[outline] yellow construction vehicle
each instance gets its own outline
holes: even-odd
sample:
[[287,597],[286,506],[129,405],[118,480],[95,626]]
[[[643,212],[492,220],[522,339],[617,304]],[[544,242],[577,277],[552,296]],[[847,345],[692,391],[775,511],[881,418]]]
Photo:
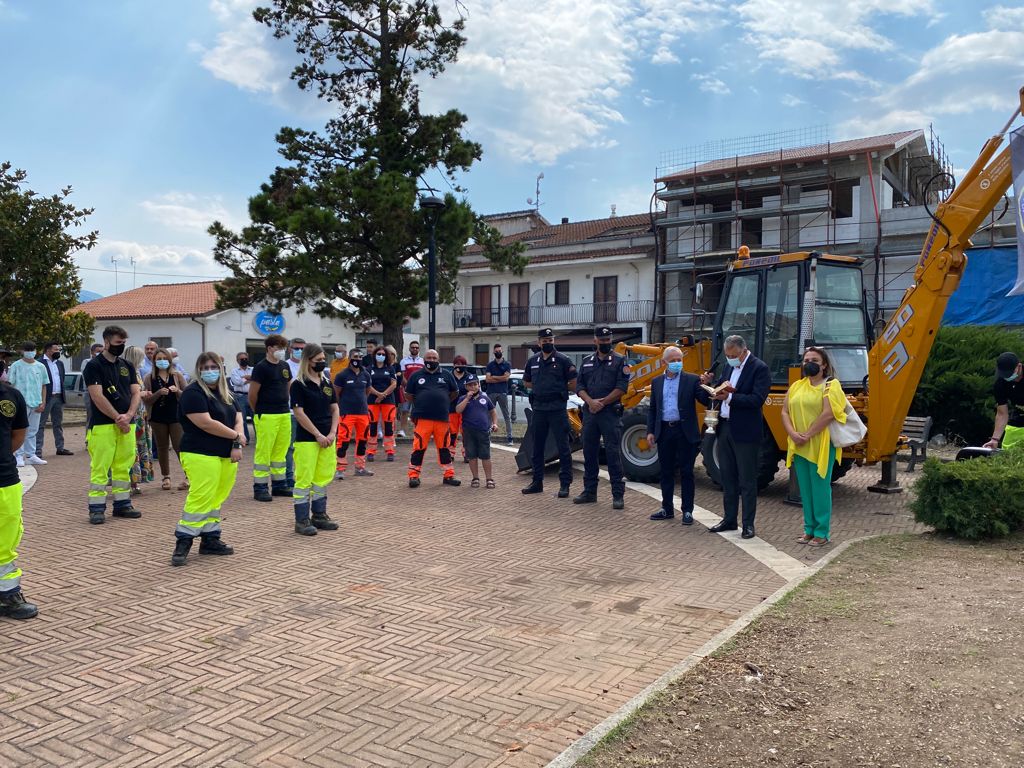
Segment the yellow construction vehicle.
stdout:
[[[933,222],[922,249],[912,284],[878,338],[874,339],[862,284],[861,259],[809,251],[751,258],[746,248],[729,267],[711,339],[681,339],[685,371],[700,374],[722,358],[722,340],[733,333],[745,337],[753,353],[769,365],[773,384],[764,409],[765,425],[758,487],[771,483],[785,454],[786,436],[781,419],[781,406],[789,384],[797,378],[803,349],[812,342],[827,347],[844,390],[868,427],[866,438],[858,445],[843,450],[843,462],[834,466],[833,481],[844,475],[854,463],[882,463],[882,480],[870,489],[882,492],[897,489],[893,459],[902,443],[900,433],[950,296],[955,292],[967,264],[965,252],[974,233],[1009,188],[1012,180],[1009,146],[1001,148],[1012,125],[1024,112],[1024,87],[1015,112],[1001,132],[991,137],[954,191],[932,213]],[[661,355],[667,344],[619,345],[615,351],[641,361],[634,365],[629,389],[623,399],[621,452],[626,475],[635,480],[653,480],[660,476],[656,449],[646,442],[646,410],[651,381],[662,372]],[[702,448],[704,463],[713,480],[718,480],[714,434],[706,434]]]

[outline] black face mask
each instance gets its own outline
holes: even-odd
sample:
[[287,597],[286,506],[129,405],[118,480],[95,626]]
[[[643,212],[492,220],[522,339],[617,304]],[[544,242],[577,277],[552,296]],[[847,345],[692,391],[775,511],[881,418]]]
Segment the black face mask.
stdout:
[[241,358],[239,361],[239,366],[243,368],[244,368],[248,367],[249,363],[249,359],[247,358]]
[[326,369],[327,365],[325,361],[320,361],[313,364],[313,370],[318,373],[322,373]]
[[821,371],[821,366],[817,363],[812,361],[803,363],[802,370],[805,376],[810,377],[817,376]]
[[437,370],[439,366],[439,361],[425,361],[424,366],[428,371],[432,372]]
[[462,374],[465,372],[465,368],[461,366],[455,366],[453,370],[457,373]]
[[608,354],[612,352],[613,346],[611,343],[600,343],[596,345],[598,350],[601,354]]
[[554,350],[554,343],[544,343],[540,345],[542,350],[545,354],[551,354]]
[[57,352],[53,352],[50,356],[53,361],[57,361],[61,357],[61,353]]
[[116,357],[122,355],[125,349],[125,344],[121,344],[115,345],[113,344],[109,345],[108,350],[109,354]]
[[499,351],[495,351],[494,354],[495,359],[500,359],[503,357],[503,353]]
[[359,368],[361,365],[361,359],[350,359],[350,366],[354,368]]

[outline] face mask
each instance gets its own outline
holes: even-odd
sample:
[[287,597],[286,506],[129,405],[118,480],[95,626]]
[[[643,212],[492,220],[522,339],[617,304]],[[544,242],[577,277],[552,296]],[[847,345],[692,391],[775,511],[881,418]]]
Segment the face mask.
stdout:
[[301,360],[302,354],[302,349],[292,349],[292,358],[297,361]]
[[499,360],[503,357],[503,353],[497,350],[494,354],[495,359]]
[[817,376],[821,371],[821,367],[818,363],[811,361],[803,363],[802,370],[805,376],[810,377]]
[[729,365],[734,368],[740,367],[741,363],[740,358],[731,358],[727,357],[726,360]]
[[386,361],[386,355],[378,354],[379,355],[375,355],[375,360],[380,363],[382,363]]
[[155,362],[156,367],[161,370],[165,370],[169,369],[170,365],[169,361],[165,359],[162,359]]
[[673,361],[668,363],[666,367],[668,371],[674,374],[680,374],[683,368],[683,364],[682,361]]
[[607,354],[612,352],[613,346],[611,343],[599,343],[597,346],[598,351],[603,354]]
[[432,372],[437,370],[439,366],[439,361],[427,361],[423,364],[427,370]]
[[346,352],[342,350],[335,350],[334,354],[336,359],[342,359],[346,356]]
[[554,343],[544,343],[540,345],[542,350],[545,354],[551,354],[554,350]]
[[216,383],[220,377],[220,370],[205,370],[201,372],[201,377],[204,382],[211,385]]
[[358,359],[351,359],[350,362],[350,366],[354,368],[359,368],[361,365],[361,359],[356,358]]
[[248,358],[241,358],[239,361],[239,365],[241,368],[245,368],[249,366],[249,362]]
[[1019,377],[1018,373],[1014,372],[1011,376],[1005,377],[1005,381],[1012,383],[1017,381]]
[[56,361],[61,357],[61,353],[59,352],[55,352],[50,354],[50,356],[52,360]]
[[29,360],[34,360],[37,353],[34,351],[23,351],[22,355],[24,359]]
[[326,361],[321,361],[313,364],[313,370],[318,373],[322,373],[326,367]]
[[108,351],[111,355],[116,357],[122,355],[125,349],[125,344],[109,344]]
[[275,349],[273,354],[276,360],[280,362],[285,360],[287,355],[286,350],[282,349]]
[[465,368],[461,366],[457,366],[453,368],[456,373],[462,374],[465,372]]

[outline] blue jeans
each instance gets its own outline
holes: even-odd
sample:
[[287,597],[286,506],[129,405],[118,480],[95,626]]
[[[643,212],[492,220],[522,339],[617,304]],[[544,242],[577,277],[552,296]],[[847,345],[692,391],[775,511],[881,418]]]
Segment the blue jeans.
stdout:
[[236,394],[234,396],[236,406],[243,416],[243,434],[247,442],[249,441],[248,421],[252,416],[252,412],[248,400],[248,396],[244,394]]
[[291,439],[286,456],[286,481],[288,486],[294,486],[294,446],[297,430],[297,422],[293,414],[291,416]]

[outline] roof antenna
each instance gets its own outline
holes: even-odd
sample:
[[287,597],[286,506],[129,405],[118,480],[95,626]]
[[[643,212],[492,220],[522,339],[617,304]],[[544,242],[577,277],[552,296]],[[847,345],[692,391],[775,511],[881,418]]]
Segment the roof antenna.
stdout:
[[616,203],[615,205],[614,203],[610,205],[611,211],[610,217],[614,218],[618,214],[616,213],[617,209]]
[[536,186],[535,197],[531,198],[527,198],[527,203],[534,207],[534,211],[538,213],[541,205],[540,196],[540,183],[545,177],[542,171],[536,178]]

